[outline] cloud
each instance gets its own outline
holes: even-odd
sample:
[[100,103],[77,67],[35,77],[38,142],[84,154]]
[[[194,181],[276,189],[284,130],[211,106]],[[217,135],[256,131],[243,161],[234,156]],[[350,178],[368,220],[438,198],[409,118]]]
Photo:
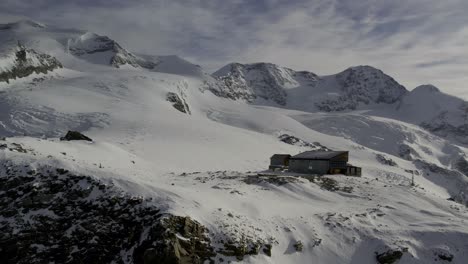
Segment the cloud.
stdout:
[[84,0],[78,1],[38,0],[34,1],[18,0],[1,0],[0,9],[12,16],[27,16],[46,23],[86,29],[110,36],[132,50],[143,53],[164,54],[177,54],[202,65],[210,71],[232,61],[245,62],[268,61],[296,69],[310,70],[319,74],[332,74],[354,65],[372,65],[391,75],[410,89],[422,83],[432,83],[448,92],[468,99],[466,70],[468,65],[468,0],[414,0],[410,1],[358,0],[354,1],[340,0],[293,0],[289,1],[269,0],[250,1],[246,0],[220,1],[198,0],[187,1],[175,0],[137,0],[133,1],[115,0]]

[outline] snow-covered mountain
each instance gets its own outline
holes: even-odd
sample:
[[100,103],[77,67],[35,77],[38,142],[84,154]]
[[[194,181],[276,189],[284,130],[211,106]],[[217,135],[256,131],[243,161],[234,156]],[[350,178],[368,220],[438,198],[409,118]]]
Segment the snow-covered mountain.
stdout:
[[[379,70],[366,66],[354,67],[332,76],[318,76],[310,72],[296,71],[269,63],[231,64],[211,75],[198,66],[176,56],[134,54],[110,38],[86,31],[61,28],[30,21],[0,25],[0,230],[0,258],[13,263],[78,262],[115,263],[227,263],[356,263],[385,263],[399,259],[399,263],[464,263],[468,256],[468,208],[468,150],[466,146],[467,102],[444,94],[434,87],[425,86],[409,91]],[[364,169],[361,178],[334,176],[301,178],[290,174],[271,176],[263,174],[273,153],[295,153],[312,149],[350,150],[350,162]],[[92,138],[93,142],[58,140],[69,130],[77,130]]]
[[217,95],[235,100],[243,100],[253,104],[270,105],[310,112],[346,112],[359,110],[371,111],[367,114],[387,117],[419,125],[438,135],[451,139],[466,146],[468,141],[466,136],[468,131],[467,102],[461,99],[442,93],[436,87],[429,85],[424,85],[409,91],[392,78],[381,71],[369,66],[362,66],[352,67],[336,75],[320,76],[310,72],[296,71],[276,65],[267,63],[245,64],[231,63],[212,74],[225,85],[212,90]]
[[333,111],[354,110],[364,105],[375,104],[393,104],[408,92],[404,87],[397,83],[394,79],[377,69],[367,66],[353,67],[335,75],[320,77],[313,73],[305,71],[296,71],[273,64],[265,63],[246,64],[232,63],[215,72],[214,75],[226,84],[226,91],[221,95],[235,99],[244,99],[250,102],[261,103],[265,101],[270,101],[286,107],[309,111],[313,109],[329,112]]

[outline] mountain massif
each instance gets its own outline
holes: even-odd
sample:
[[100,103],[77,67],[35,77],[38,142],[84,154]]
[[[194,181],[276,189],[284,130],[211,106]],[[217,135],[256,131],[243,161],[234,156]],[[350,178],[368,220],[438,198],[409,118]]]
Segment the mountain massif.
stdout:
[[[6,263],[378,263],[464,263],[468,257],[468,102],[442,92],[434,86],[424,85],[409,90],[380,70],[369,66],[352,67],[334,75],[320,76],[312,72],[294,70],[269,63],[230,63],[212,74],[180,57],[133,53],[111,38],[83,30],[62,28],[27,20],[0,25],[0,256]],[[350,162],[363,168],[362,178],[331,175],[307,177],[291,174],[271,175],[267,171],[270,156],[276,153],[294,154],[317,149],[350,151]],[[66,131],[80,131],[90,140],[70,140]]]

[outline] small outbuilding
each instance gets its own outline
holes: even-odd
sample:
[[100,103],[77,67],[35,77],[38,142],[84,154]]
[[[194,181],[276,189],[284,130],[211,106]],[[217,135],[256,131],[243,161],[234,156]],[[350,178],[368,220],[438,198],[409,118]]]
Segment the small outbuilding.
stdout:
[[283,169],[287,168],[289,165],[289,161],[291,157],[291,155],[287,154],[274,154],[270,159],[270,164],[269,168],[270,170]]
[[342,174],[352,176],[361,176],[361,168],[348,164],[349,156],[349,151],[307,151],[293,156],[285,154],[276,154],[271,157],[270,169],[273,170],[279,168],[283,169],[288,168],[288,171],[297,173],[322,175],[327,174]]

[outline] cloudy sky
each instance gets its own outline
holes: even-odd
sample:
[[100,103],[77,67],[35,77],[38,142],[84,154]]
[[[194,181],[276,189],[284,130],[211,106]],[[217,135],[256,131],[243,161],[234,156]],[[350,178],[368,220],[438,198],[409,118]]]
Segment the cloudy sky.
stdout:
[[90,30],[114,38],[132,51],[164,55],[177,54],[212,71],[229,62],[247,62],[268,61],[299,70],[308,70],[322,75],[336,73],[352,65],[371,65],[382,70],[410,89],[420,84],[431,83],[449,93],[468,98],[468,1],[464,0],[269,0],[131,0],[0,0],[0,23],[26,17],[45,23]]

